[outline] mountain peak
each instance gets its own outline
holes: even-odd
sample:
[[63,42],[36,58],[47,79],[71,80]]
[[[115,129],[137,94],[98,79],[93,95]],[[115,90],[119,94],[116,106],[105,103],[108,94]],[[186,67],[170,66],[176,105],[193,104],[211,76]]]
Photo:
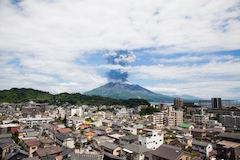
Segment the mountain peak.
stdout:
[[84,94],[91,95],[95,95],[113,98],[122,99],[138,98],[145,99],[151,102],[172,102],[173,98],[169,96],[164,95],[155,93],[147,89],[140,86],[140,85],[128,83],[129,82],[109,82],[109,83],[87,92]]

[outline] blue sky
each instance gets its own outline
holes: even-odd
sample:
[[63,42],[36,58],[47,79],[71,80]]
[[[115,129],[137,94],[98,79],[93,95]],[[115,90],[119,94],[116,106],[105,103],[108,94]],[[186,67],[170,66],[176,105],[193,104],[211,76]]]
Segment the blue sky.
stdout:
[[[111,80],[106,75],[112,70],[117,70],[128,73],[128,82],[141,85],[155,92],[172,95],[180,95],[187,94],[203,98],[220,97],[227,99],[240,99],[240,12],[240,2],[236,0],[203,0],[199,1],[185,0],[140,0],[130,0],[126,1],[116,0],[90,0],[86,1],[72,0],[45,0],[41,1],[35,0],[0,0],[0,89],[8,89],[14,87],[24,87],[44,90],[52,93],[69,92],[84,92],[104,84]],[[106,60],[106,54],[118,52],[120,50],[128,51],[132,55],[119,59],[126,61],[130,60],[127,65],[111,64]]]

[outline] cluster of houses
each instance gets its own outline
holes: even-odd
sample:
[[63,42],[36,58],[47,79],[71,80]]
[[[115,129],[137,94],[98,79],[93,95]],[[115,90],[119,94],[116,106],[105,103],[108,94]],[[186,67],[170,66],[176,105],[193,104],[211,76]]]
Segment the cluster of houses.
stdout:
[[123,106],[74,106],[67,104],[64,106],[56,106],[45,104],[39,104],[32,102],[25,104],[2,104],[0,112],[1,125],[0,126],[0,156],[2,159],[11,160],[23,159],[28,160],[43,160],[47,159],[58,160],[104,160],[167,160],[216,159],[236,160],[240,159],[240,134],[227,132],[224,126],[216,120],[213,119],[201,109],[191,114],[191,118],[185,118],[189,113],[183,109],[164,105],[161,111],[150,115],[140,116],[139,112],[142,107],[132,108],[127,108]]

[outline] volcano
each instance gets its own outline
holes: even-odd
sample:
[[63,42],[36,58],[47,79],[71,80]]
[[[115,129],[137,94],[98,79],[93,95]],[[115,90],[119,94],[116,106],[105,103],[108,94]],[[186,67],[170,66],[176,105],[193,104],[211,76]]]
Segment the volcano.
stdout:
[[173,97],[161,94],[155,93],[151,91],[136,84],[132,84],[124,82],[109,82],[109,83],[84,93],[84,94],[89,95],[95,95],[100,96],[113,98],[120,99],[128,99],[132,98],[143,99],[147,100],[150,102],[173,102]]

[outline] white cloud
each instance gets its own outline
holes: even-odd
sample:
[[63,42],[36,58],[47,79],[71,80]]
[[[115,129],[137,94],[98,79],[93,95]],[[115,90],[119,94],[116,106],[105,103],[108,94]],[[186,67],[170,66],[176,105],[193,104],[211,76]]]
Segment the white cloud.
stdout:
[[[214,96],[218,96],[228,98],[240,98],[240,92],[236,92],[236,88],[239,88],[240,72],[237,68],[240,68],[240,62],[225,61],[227,62],[212,62],[205,64],[201,65],[185,66],[179,66],[175,65],[171,66],[160,65],[142,66],[138,66],[131,69],[132,74],[139,79],[145,80],[148,79],[158,81],[158,84],[148,85],[147,88],[160,93],[175,94],[181,95],[182,94],[186,94],[193,95],[205,98],[209,98]],[[165,81],[162,83],[160,82]]]
[[171,63],[175,64],[176,63],[181,63],[183,66],[186,62],[187,63],[195,64],[201,62],[205,62],[205,63],[209,61],[240,61],[240,58],[230,55],[222,55],[206,54],[195,55],[197,54],[190,55],[187,55],[185,54],[179,57],[161,58],[154,58],[153,61],[158,63],[160,64]]
[[[107,80],[97,73],[96,68],[89,66],[83,66],[75,64],[76,59],[84,60],[85,54],[98,50],[134,49],[145,48],[156,48],[151,52],[156,54],[187,52],[191,51],[198,52],[202,52],[239,49],[240,37],[239,2],[235,0],[203,0],[199,1],[185,0],[180,1],[178,0],[130,0],[126,1],[118,0],[41,0],[23,0],[16,5],[11,4],[9,0],[0,0],[0,72],[1,76],[0,81],[0,88],[23,87],[30,87],[48,90],[52,92],[61,92],[65,91],[72,92],[85,91],[105,83]],[[236,68],[240,68],[239,63],[229,61],[224,63],[212,62],[208,65],[187,67],[157,65],[153,66],[140,66],[134,67],[134,72],[131,67],[124,67],[135,75],[142,79],[146,79],[150,77],[157,80],[167,79],[182,80],[192,80],[194,84],[198,79],[205,80],[212,80],[211,75],[224,75],[232,77],[238,77],[239,73]],[[133,56],[131,57],[122,57],[122,59],[132,62],[137,58]],[[192,55],[191,61],[199,61],[198,57]],[[179,62],[185,62],[185,59],[178,59]],[[13,64],[8,62],[13,60]],[[177,92],[178,87],[175,87]]]
[[[186,0],[182,1],[174,0],[170,1],[162,0],[158,1],[152,0],[143,0],[140,2],[136,0],[125,1],[117,0],[91,0],[85,1],[73,0],[63,1],[65,0],[53,1],[45,0],[40,2],[35,0],[24,0],[18,4],[22,9],[11,4],[9,0],[1,0],[0,17],[1,21],[0,34],[0,49],[5,50],[31,52],[45,57],[52,58],[66,58],[73,58],[79,54],[79,52],[103,49],[125,49],[170,46],[163,51],[187,51],[191,50],[198,51],[204,51],[224,49],[229,50],[234,49],[238,49],[240,40],[239,33],[240,23],[237,17],[239,17],[239,3],[234,0],[208,0],[196,1]],[[222,30],[225,25],[225,31]]]

